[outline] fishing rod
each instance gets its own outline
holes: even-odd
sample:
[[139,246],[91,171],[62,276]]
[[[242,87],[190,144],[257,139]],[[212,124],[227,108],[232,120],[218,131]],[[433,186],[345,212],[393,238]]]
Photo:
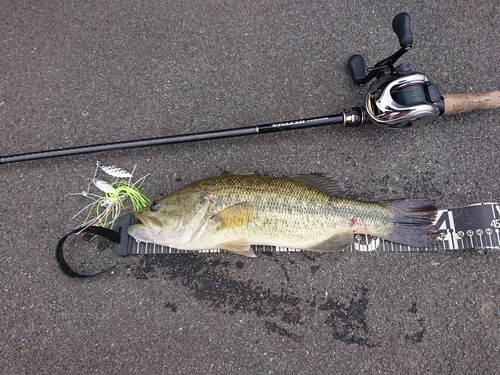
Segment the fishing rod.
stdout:
[[491,91],[483,93],[441,95],[437,86],[431,83],[425,74],[413,71],[409,63],[404,63],[396,67],[394,65],[398,59],[411,49],[413,42],[410,26],[410,16],[406,13],[400,13],[393,18],[392,27],[399,40],[400,49],[390,56],[382,60],[366,70],[364,58],[360,55],[354,55],[349,58],[348,63],[354,83],[361,86],[375,79],[367,93],[364,106],[354,107],[333,115],[229,129],[133,140],[107,143],[0,156],[0,164],[106,151],[120,149],[157,146],[161,145],[275,132],[321,126],[340,124],[346,127],[356,127],[371,123],[393,129],[401,129],[429,123],[439,116],[481,109],[496,108],[500,107],[500,91]]

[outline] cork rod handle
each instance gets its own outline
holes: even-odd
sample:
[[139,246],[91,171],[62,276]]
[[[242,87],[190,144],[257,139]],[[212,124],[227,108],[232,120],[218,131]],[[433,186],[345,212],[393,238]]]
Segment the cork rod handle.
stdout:
[[490,92],[481,93],[457,94],[443,95],[445,103],[445,109],[443,114],[447,115],[481,109],[500,108],[500,90],[488,91]]

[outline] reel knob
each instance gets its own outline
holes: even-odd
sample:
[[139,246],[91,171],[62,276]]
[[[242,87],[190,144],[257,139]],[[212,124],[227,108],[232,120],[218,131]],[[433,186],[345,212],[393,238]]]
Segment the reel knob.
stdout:
[[348,61],[348,65],[350,69],[353,80],[356,84],[361,84],[361,83],[364,79],[366,75],[366,71],[365,62],[364,58],[360,55],[356,54],[351,56]]
[[412,47],[413,39],[410,27],[411,19],[408,13],[404,12],[395,16],[392,23],[393,30],[397,36],[399,40],[400,46],[406,50],[408,50]]

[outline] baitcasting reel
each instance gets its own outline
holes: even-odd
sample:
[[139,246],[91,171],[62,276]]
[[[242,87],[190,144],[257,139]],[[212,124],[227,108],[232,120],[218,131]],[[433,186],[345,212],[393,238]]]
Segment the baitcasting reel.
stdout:
[[373,123],[390,128],[404,128],[428,123],[432,121],[438,116],[443,114],[445,107],[443,98],[440,94],[438,87],[430,82],[426,75],[412,71],[411,65],[406,62],[394,68],[395,62],[405,53],[411,49],[413,41],[410,28],[410,16],[406,13],[400,13],[393,19],[392,26],[399,40],[401,48],[391,56],[379,62],[372,67],[367,69],[368,74],[365,74],[365,61],[361,55],[354,55],[349,58],[348,63],[354,82],[361,86],[376,78],[370,88],[365,101],[365,107],[368,118]]

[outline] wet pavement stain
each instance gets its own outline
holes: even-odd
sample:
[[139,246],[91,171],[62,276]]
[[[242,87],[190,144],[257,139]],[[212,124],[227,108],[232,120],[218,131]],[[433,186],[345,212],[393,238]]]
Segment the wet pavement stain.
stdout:
[[177,305],[174,303],[170,302],[166,302],[165,305],[165,307],[171,310],[172,312],[176,312],[177,310]]
[[285,328],[279,326],[277,323],[265,320],[265,325],[269,333],[274,332],[272,333],[277,333],[278,335],[286,337],[291,339],[296,342],[300,343],[302,340],[302,336],[294,334]]
[[414,344],[422,342],[424,335],[426,331],[425,327],[422,327],[421,330],[418,331],[410,335],[405,335],[405,339],[413,343]]
[[[420,317],[416,320],[418,327],[414,329],[414,333],[405,335],[405,339],[410,342],[414,344],[415,344],[419,343],[423,341],[424,335],[426,333],[425,320],[421,317]],[[416,302],[413,302],[411,306],[407,311],[408,312],[413,314],[417,314],[418,311]]]
[[[244,262],[238,259],[235,263],[224,261],[218,256],[183,255],[160,256],[146,255],[141,258],[138,266],[131,268],[132,274],[136,279],[147,279],[151,277],[158,277],[158,273],[162,273],[190,290],[194,298],[208,303],[211,307],[228,314],[242,313],[253,314],[262,319],[269,334],[277,334],[297,342],[302,342],[302,336],[294,332],[293,326],[304,325],[307,319],[318,316],[322,319],[325,325],[331,329],[332,337],[345,344],[371,347],[376,346],[370,342],[366,314],[368,306],[368,289],[364,286],[357,287],[347,296],[340,296],[323,291],[315,292],[311,295],[302,297],[284,287],[276,289],[266,288],[259,282],[250,279],[243,281],[234,279],[227,274],[227,270],[234,266],[238,269],[244,268]],[[177,309],[177,305],[170,303],[164,305],[174,313]],[[279,264],[284,273],[285,279],[289,278],[285,265]]]
[[355,292],[351,299],[348,303],[343,303],[329,296],[325,303],[319,306],[319,310],[328,311],[329,313],[325,323],[331,327],[334,338],[348,344],[357,344],[361,346],[373,347],[374,345],[370,343],[367,338],[368,334],[368,328],[365,317],[368,304],[368,300],[367,296],[368,290],[365,286],[355,288]]

